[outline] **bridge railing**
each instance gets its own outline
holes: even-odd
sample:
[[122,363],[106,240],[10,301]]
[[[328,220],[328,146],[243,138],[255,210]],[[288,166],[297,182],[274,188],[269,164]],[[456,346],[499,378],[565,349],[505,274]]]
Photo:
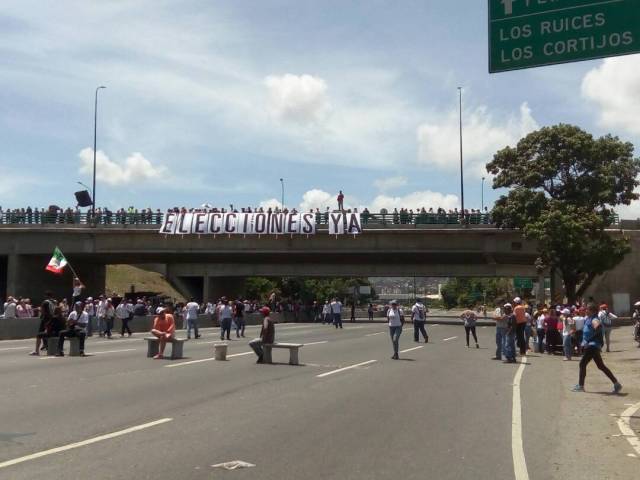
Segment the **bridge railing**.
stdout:
[[[157,225],[158,227],[162,224],[164,216],[163,212],[114,213],[90,215],[92,213],[62,212],[34,212],[30,213],[4,212],[0,215],[0,225],[104,225]],[[405,212],[377,213],[361,212],[361,219],[363,226],[392,225],[493,225],[491,214],[479,213],[471,213],[464,216],[458,213],[415,213]],[[320,225],[328,224],[329,213],[316,213],[316,223]],[[620,219],[618,215],[613,216],[612,225],[620,225]]]

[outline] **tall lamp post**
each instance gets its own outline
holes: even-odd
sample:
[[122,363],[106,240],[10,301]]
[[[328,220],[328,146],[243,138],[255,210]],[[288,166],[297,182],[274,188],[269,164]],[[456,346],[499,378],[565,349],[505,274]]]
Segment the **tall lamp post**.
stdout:
[[94,117],[94,135],[93,158],[93,177],[92,200],[92,219],[96,218],[95,217],[95,203],[96,181],[96,159],[97,137],[97,113],[98,91],[101,89],[106,89],[106,86],[98,86],[95,91]]
[[464,188],[463,165],[463,148],[462,125],[462,87],[458,87],[459,95],[459,131],[460,153],[460,180],[461,202],[461,216],[464,222]]
[[284,182],[283,178],[280,178],[281,186],[281,208],[284,209]]
[[485,178],[483,175],[482,179],[481,196],[481,213],[484,213],[484,184]]

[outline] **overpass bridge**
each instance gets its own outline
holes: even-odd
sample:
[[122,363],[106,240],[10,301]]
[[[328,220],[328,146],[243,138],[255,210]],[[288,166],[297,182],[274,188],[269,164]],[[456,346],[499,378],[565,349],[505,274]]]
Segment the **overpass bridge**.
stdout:
[[10,295],[38,297],[47,289],[58,295],[70,296],[71,274],[67,273],[63,280],[43,270],[57,245],[72,264],[90,292],[104,292],[106,264],[154,264],[184,292],[205,300],[215,298],[223,294],[234,295],[239,293],[243,278],[250,276],[303,276],[307,277],[358,276],[472,276],[481,277],[504,276],[538,276],[533,265],[537,256],[535,243],[523,240],[519,232],[499,229],[485,225],[379,225],[365,227],[361,235],[329,235],[325,226],[319,226],[316,235],[273,236],[239,235],[163,235],[158,232],[158,225],[103,225],[62,224],[16,225],[0,225],[0,296]]

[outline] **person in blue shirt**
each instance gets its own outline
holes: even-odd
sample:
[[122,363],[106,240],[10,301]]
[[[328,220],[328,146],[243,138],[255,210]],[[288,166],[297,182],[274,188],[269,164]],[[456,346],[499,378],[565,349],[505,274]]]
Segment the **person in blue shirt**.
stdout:
[[601,323],[598,319],[598,307],[594,304],[589,304],[587,308],[587,314],[584,323],[582,344],[584,351],[579,367],[579,383],[572,390],[575,392],[583,392],[586,375],[586,369],[591,360],[595,362],[597,367],[613,382],[613,392],[618,393],[622,390],[622,386],[610,370],[606,366],[601,357],[601,350],[604,344],[603,331],[603,327]]

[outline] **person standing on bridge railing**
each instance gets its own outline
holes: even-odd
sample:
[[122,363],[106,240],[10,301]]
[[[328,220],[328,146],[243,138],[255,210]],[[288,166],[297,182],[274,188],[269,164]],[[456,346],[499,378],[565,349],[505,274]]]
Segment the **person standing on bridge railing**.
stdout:
[[338,196],[337,195],[338,210],[343,211],[344,209],[344,195],[342,191],[340,189]]

